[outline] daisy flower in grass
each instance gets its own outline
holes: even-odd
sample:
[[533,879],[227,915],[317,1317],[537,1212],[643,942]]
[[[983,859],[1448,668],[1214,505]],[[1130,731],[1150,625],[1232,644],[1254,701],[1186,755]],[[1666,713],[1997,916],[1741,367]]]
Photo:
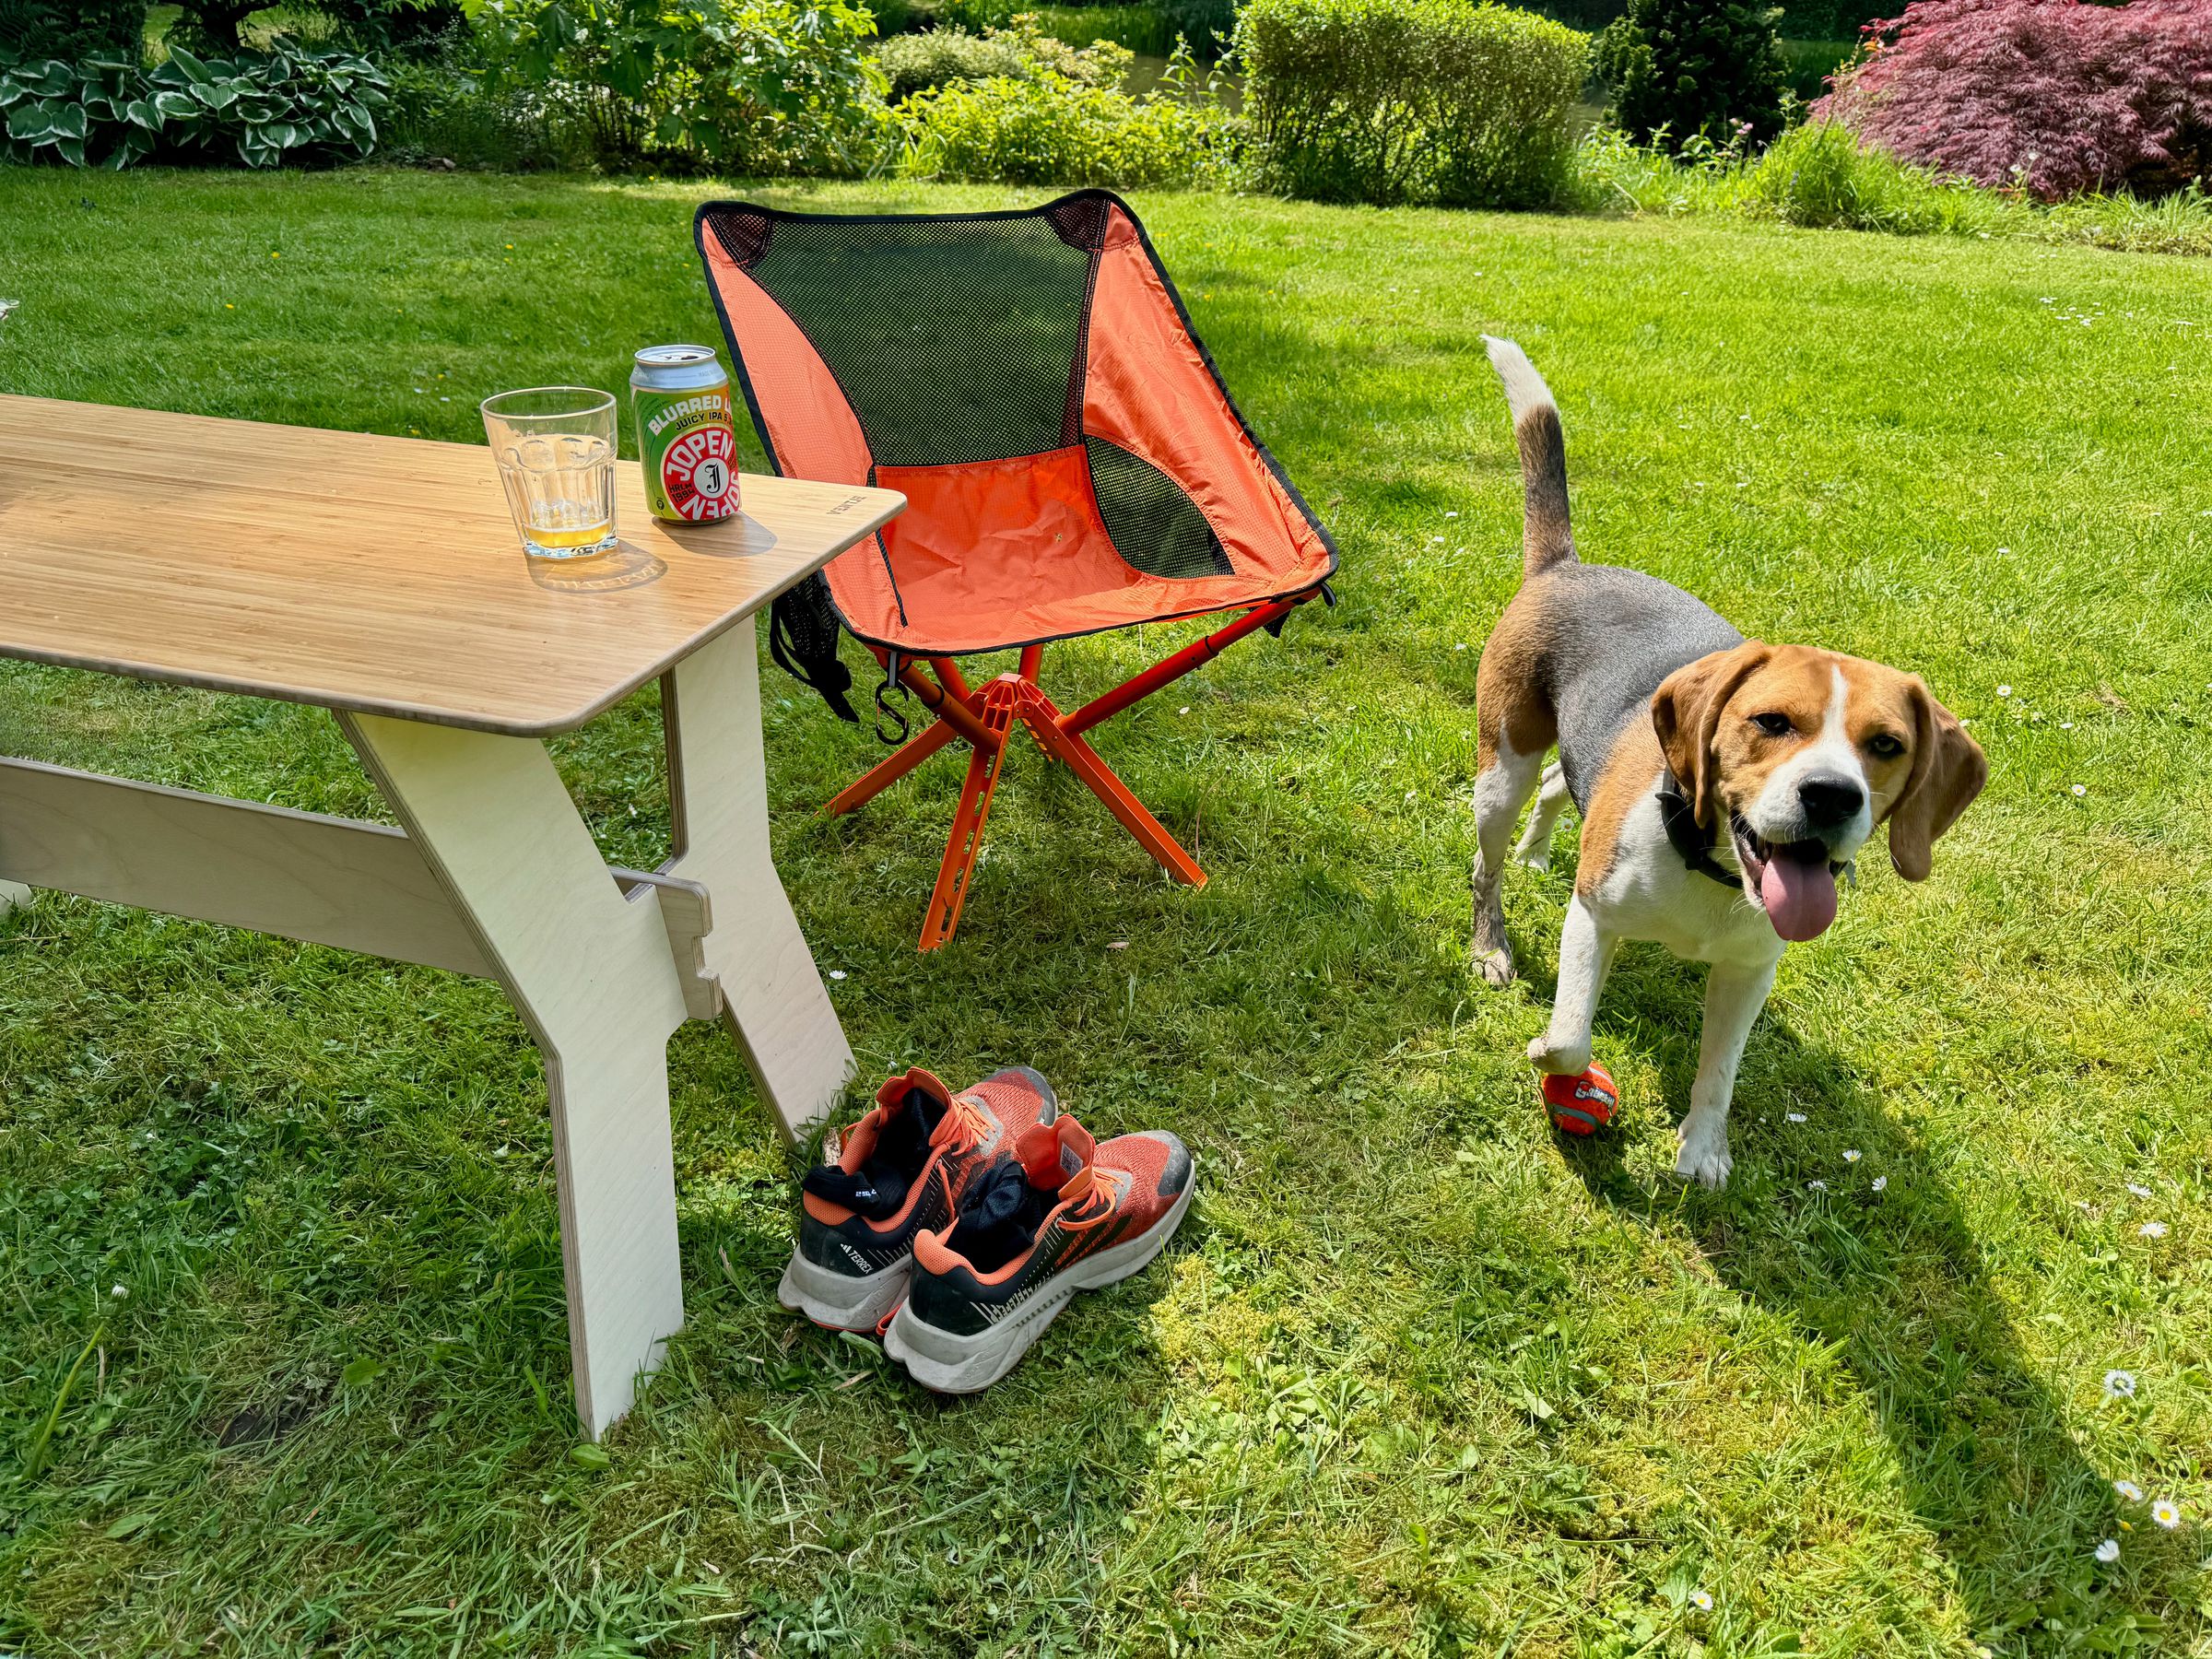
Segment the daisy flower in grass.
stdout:
[[1857,1148],[1848,1148],[1841,1154],[1845,1161],[1854,1163],[1861,1159],[1862,1154]]
[[1806,1185],[1808,1190],[1819,1192],[1824,1192],[1828,1190],[1827,1183],[1821,1180],[1816,1179],[1807,1182]]
[[1888,1183],[1887,1175],[1876,1177],[1871,1184],[1871,1190],[1877,1193],[1884,1191]]
[[2132,1503],[2140,1503],[2144,1498],[2144,1492],[2137,1484],[2128,1480],[2122,1479],[2112,1482],[2114,1491],[2124,1500]]
[[2101,1563],[2109,1564],[2117,1560],[2120,1553],[2120,1546],[2116,1539],[2108,1537],[2100,1542],[2096,1547],[2094,1554],[2095,1559]]
[[2152,1220],[2142,1224],[2138,1230],[2139,1236],[2155,1240],[2166,1237],[2170,1230],[2163,1221]]
[[1712,1612],[1714,1606],[1714,1599],[1709,1592],[1701,1589],[1691,1592],[1688,1598],[1690,1605],[1701,1612]]
[[2136,1391],[2136,1379],[2132,1372],[2116,1369],[2106,1371],[2102,1380],[2103,1397],[2108,1402],[2117,1399],[2133,1399]]
[[2153,1195],[2150,1188],[2145,1185],[2130,1182],[2126,1184],[2126,1191],[2136,1197],[2147,1199]]
[[1793,1112],[1786,1114],[1787,1121],[1794,1124],[1801,1124],[1806,1121],[1806,1113]]
[[2178,1527],[2181,1520],[2181,1512],[2178,1505],[2171,1499],[2159,1499],[2151,1504],[2151,1518],[2160,1528],[2171,1531]]

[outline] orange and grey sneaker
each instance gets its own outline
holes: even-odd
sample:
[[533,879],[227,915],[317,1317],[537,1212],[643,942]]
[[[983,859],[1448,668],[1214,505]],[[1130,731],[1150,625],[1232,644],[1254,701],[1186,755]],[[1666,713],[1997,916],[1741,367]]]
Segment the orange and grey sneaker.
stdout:
[[907,1291],[915,1238],[927,1228],[949,1226],[965,1191],[978,1173],[1011,1151],[1021,1133],[1054,1122],[1058,1103],[1046,1078],[1030,1067],[1007,1067],[955,1097],[936,1077],[918,1067],[888,1079],[877,1093],[877,1105],[853,1125],[830,1158],[806,1175],[797,1246],[778,1287],[780,1302],[830,1328],[874,1332]]
[[1073,1117],[1060,1116],[1020,1135],[1014,1159],[986,1168],[971,1182],[951,1226],[915,1238],[912,1283],[884,1334],[886,1353],[904,1363],[914,1380],[939,1393],[964,1394],[982,1390],[1007,1373],[1077,1291],[1112,1284],[1141,1270],[1164,1248],[1188,1209],[1194,1188],[1193,1160],[1179,1139],[1162,1131],[1124,1135],[1098,1145]]

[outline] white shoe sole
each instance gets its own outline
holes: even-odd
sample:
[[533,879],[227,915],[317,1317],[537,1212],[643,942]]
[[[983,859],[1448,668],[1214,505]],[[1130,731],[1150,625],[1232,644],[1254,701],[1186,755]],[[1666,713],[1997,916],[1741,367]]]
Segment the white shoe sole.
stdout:
[[971,1335],[948,1332],[919,1321],[909,1305],[902,1305],[884,1335],[885,1353],[903,1363],[915,1382],[935,1392],[958,1394],[981,1392],[1009,1372],[1077,1291],[1105,1287],[1136,1274],[1159,1254],[1181,1224],[1195,1191],[1194,1178],[1169,1212],[1144,1233],[1077,1264],[1013,1316]]
[[829,1328],[874,1334],[878,1324],[905,1297],[912,1276],[912,1255],[872,1275],[857,1278],[816,1265],[795,1250],[779,1285],[778,1299],[782,1304]]

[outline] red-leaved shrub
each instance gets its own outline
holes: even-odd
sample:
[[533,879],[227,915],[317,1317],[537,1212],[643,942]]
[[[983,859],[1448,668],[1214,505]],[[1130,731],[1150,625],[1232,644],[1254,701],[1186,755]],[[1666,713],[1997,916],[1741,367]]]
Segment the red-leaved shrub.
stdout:
[[2204,177],[2212,161],[2212,0],[2136,0],[2121,6],[2081,3],[2077,0],[1913,0],[1900,18],[1868,25],[1872,55],[1835,79],[1833,91],[1814,105],[1814,116],[1839,119],[1862,137],[1906,159],[1994,186],[2020,185],[2043,201],[2097,189],[2155,194]]

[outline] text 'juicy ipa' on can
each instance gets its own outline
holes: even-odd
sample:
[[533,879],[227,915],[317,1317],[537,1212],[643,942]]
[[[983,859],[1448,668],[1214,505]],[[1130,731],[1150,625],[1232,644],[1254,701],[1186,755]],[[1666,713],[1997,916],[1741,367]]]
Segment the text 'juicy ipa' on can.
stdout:
[[735,515],[740,507],[729,377],[710,347],[681,344],[653,347],[636,351],[630,382],[643,480],[649,507],[655,517],[677,523],[716,521]]

